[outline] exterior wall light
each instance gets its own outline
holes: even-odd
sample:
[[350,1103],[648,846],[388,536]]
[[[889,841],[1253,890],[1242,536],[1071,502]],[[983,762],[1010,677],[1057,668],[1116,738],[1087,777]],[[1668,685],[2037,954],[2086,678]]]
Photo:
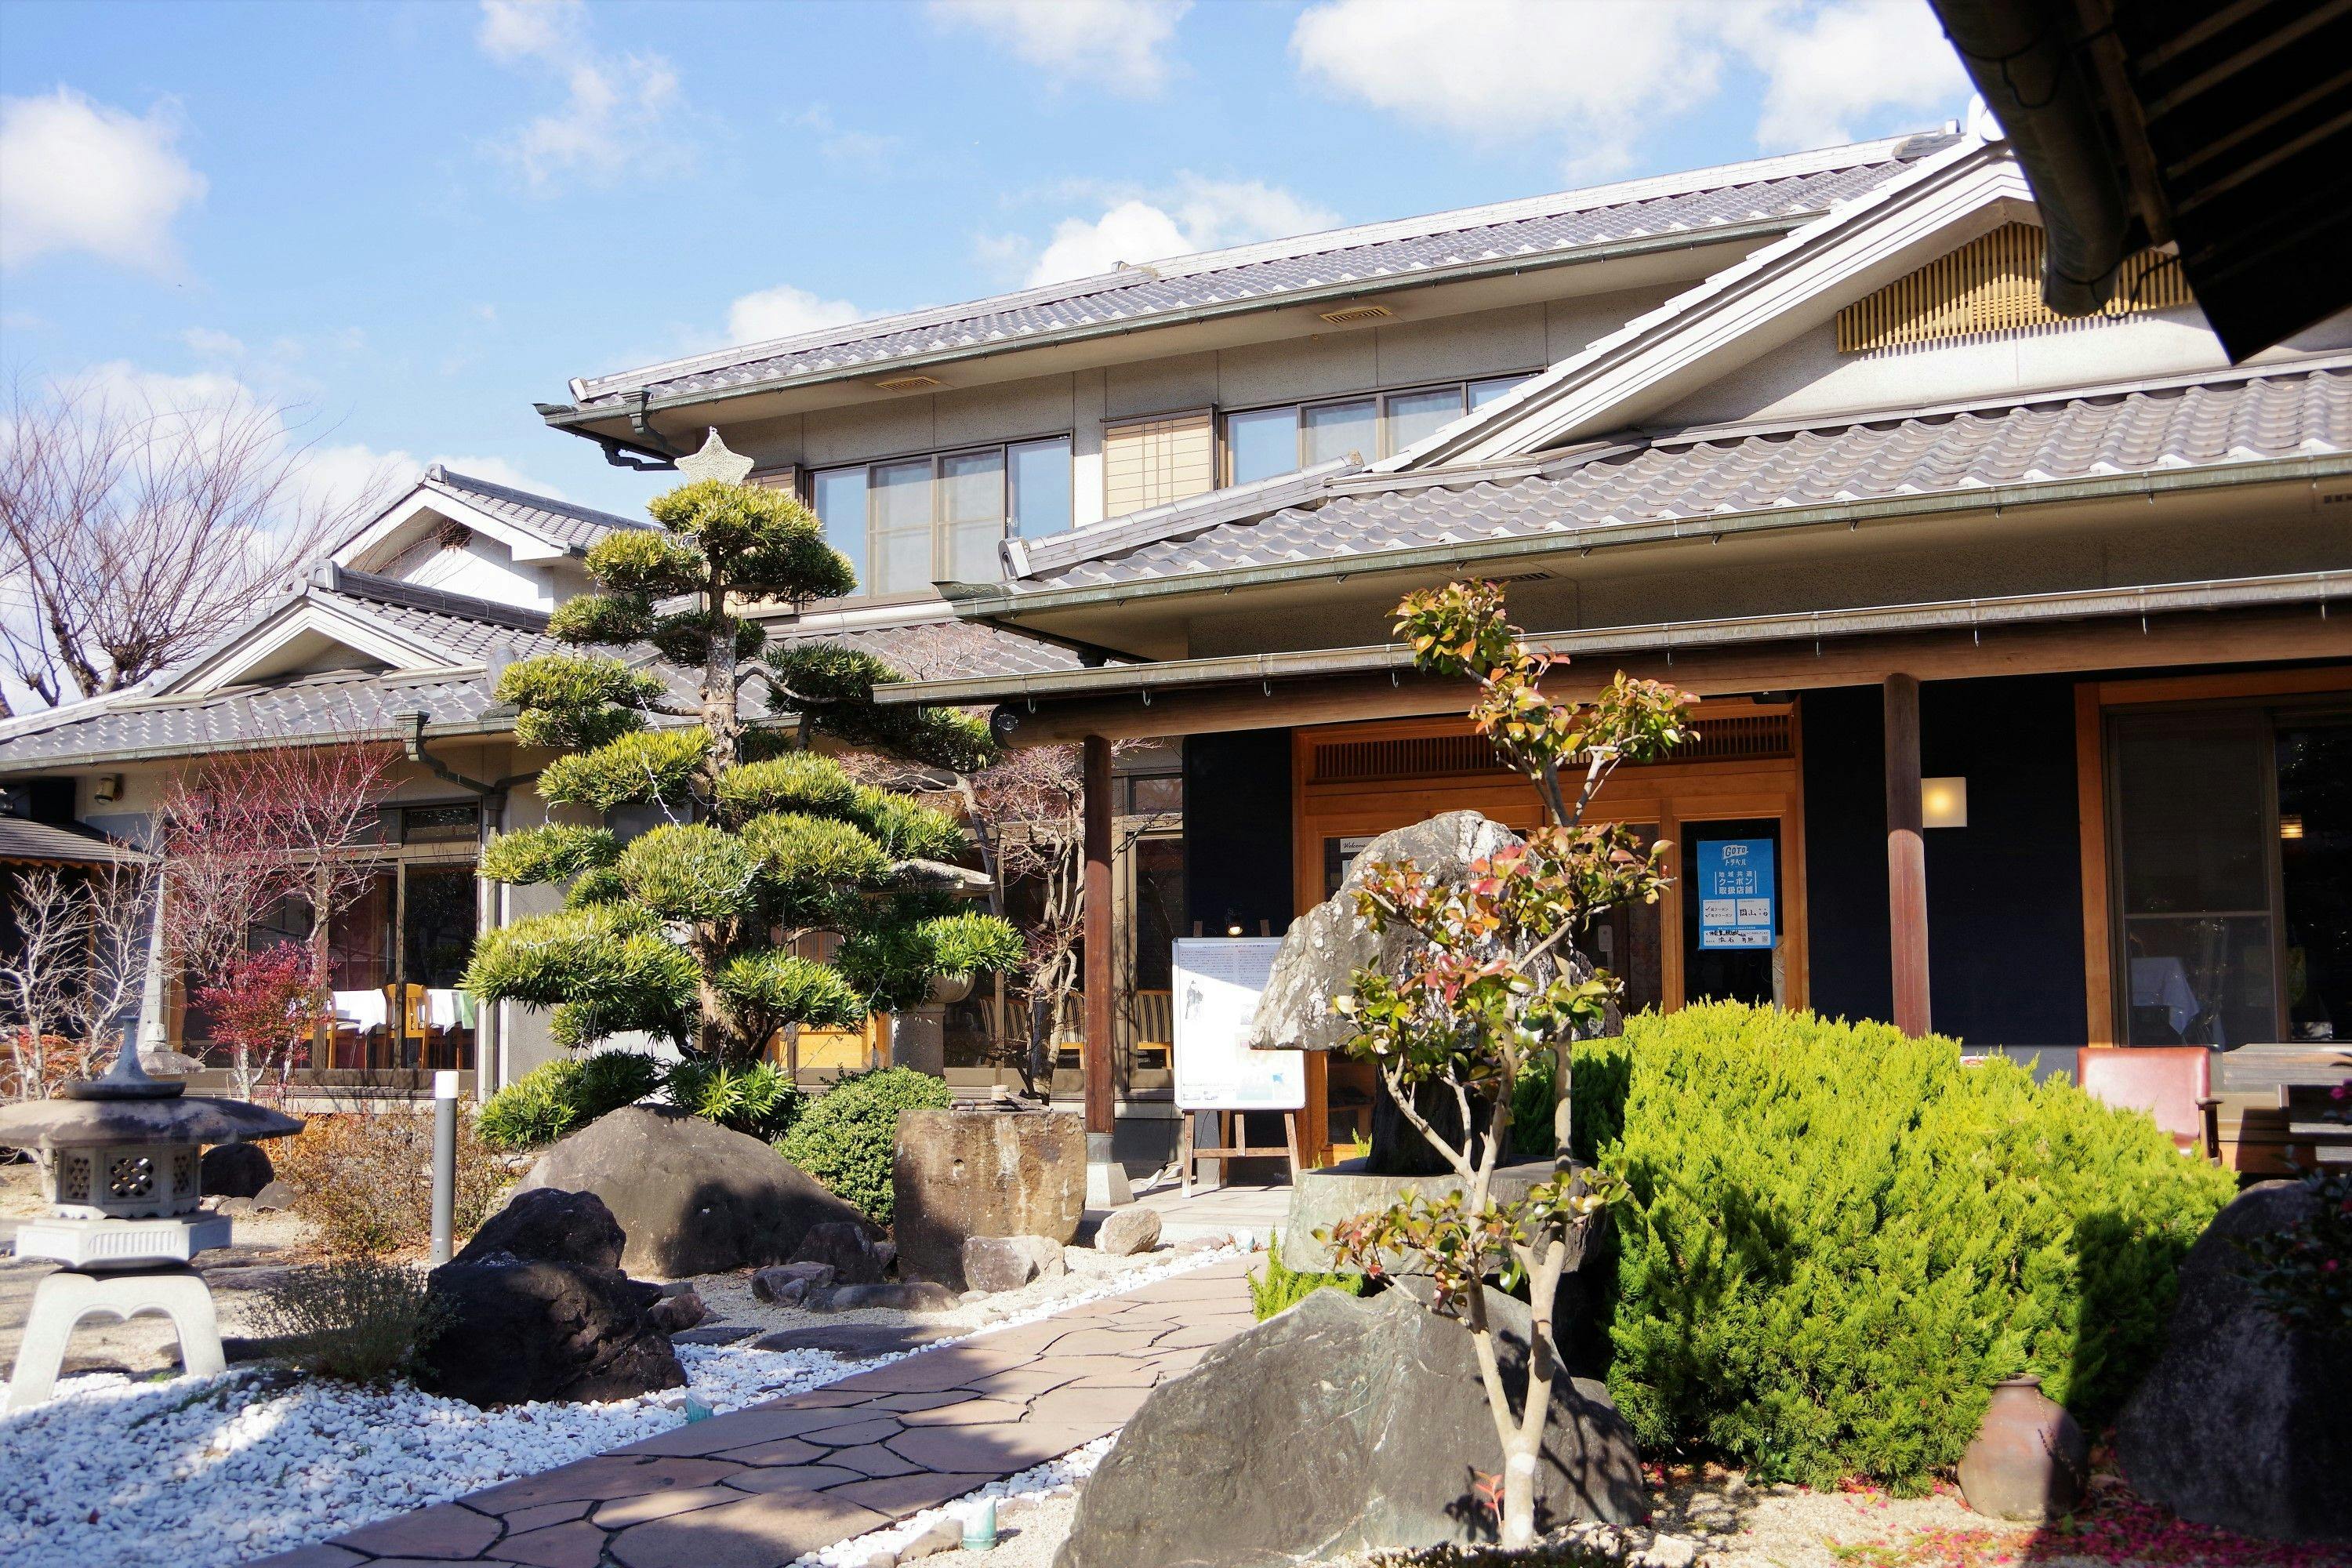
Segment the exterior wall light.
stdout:
[[2284,840],[2297,840],[2305,837],[2305,826],[2303,817],[2298,814],[2284,814],[2279,818],[2279,836]]
[[1929,828],[1965,827],[1968,824],[1968,794],[1966,778],[1960,776],[1924,777],[1921,782],[1922,793],[1923,826]]

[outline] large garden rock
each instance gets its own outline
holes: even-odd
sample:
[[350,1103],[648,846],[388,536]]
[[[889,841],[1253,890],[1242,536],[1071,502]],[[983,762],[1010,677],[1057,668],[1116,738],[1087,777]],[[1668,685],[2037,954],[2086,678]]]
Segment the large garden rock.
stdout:
[[631,1280],[615,1269],[491,1252],[443,1264],[428,1277],[428,1290],[443,1325],[420,1356],[419,1386],[488,1407],[542,1400],[611,1400],[686,1384],[687,1379],[667,1338],[648,1321],[648,1311],[661,1297],[657,1287]]
[[910,1109],[899,1116],[894,1169],[895,1235],[900,1275],[905,1279],[934,1280],[959,1291],[966,1288],[961,1248],[968,1237],[1043,1236],[1058,1247],[1071,1241],[1083,1216],[1086,1187],[1086,1139],[1082,1117],[1071,1113],[985,1108]]
[[603,1268],[620,1268],[625,1247],[625,1235],[608,1206],[593,1193],[572,1192],[550,1187],[516,1192],[504,1208],[486,1219],[456,1258],[460,1261],[502,1251],[521,1258],[565,1262]]
[[669,1108],[637,1105],[615,1110],[549,1148],[519,1184],[520,1191],[548,1188],[596,1194],[626,1233],[623,1267],[632,1273],[675,1278],[780,1263],[791,1258],[813,1226],[831,1222],[866,1226],[859,1214],[757,1139]]
[[[1452,811],[1378,837],[1356,858],[1338,891],[1292,923],[1277,953],[1250,1030],[1249,1045],[1257,1048],[1338,1049],[1357,1032],[1332,1003],[1350,994],[1354,973],[1369,967],[1393,974],[1403,971],[1423,943],[1402,929],[1376,935],[1357,912],[1357,894],[1365,876],[1375,864],[1405,860],[1448,881],[1464,879],[1470,863],[1522,842],[1519,834],[1474,810]],[[1374,1173],[1432,1176],[1452,1168],[1401,1113],[1384,1086],[1375,1089],[1365,1165]],[[1459,1145],[1464,1134],[1460,1108],[1450,1091],[1432,1083],[1419,1092],[1415,1107],[1442,1137]],[[1530,972],[1538,981],[1550,979],[1554,966],[1546,959]],[[1487,1107],[1474,1100],[1473,1112],[1482,1125]],[[1584,962],[1571,952],[1566,962],[1580,970]]]
[[1163,1229],[1160,1212],[1137,1205],[1112,1211],[1099,1225],[1095,1238],[1096,1248],[1108,1256],[1131,1256],[1150,1251],[1158,1246]]
[[251,1199],[274,1181],[274,1169],[268,1154],[256,1143],[243,1142],[212,1146],[204,1151],[199,1166],[201,1194]]
[[[1071,1533],[1055,1568],[1286,1568],[1361,1552],[1492,1540],[1493,1516],[1474,1492],[1475,1476],[1499,1472],[1502,1461],[1466,1331],[1396,1289],[1368,1300],[1321,1289],[1289,1310],[1213,1349],[1190,1374],[1155,1389],[1081,1493]],[[1541,1467],[1538,1522],[1555,1525],[1576,1517],[1631,1524],[1647,1514],[1633,1434],[1597,1383],[1557,1386]],[[1516,1393],[1524,1388],[1525,1305],[1490,1292],[1488,1309],[1507,1336],[1507,1380]]]
[[2352,1540],[2352,1424],[2344,1412],[2344,1391],[2352,1390],[2352,1342],[2292,1331],[2258,1302],[2246,1279],[2248,1261],[2237,1244],[2299,1223],[2312,1213],[2318,1198],[2300,1183],[2269,1182],[2247,1189],[2220,1214],[2183,1260],[2166,1348],[2127,1404],[2116,1426],[2117,1455],[2134,1490],[2186,1518],[2250,1534],[2289,1540]]

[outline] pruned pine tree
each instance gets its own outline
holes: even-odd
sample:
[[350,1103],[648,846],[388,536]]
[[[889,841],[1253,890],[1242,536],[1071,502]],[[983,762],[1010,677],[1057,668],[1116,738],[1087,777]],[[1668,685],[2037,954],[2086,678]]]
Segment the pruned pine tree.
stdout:
[[[788,703],[791,661],[767,647],[764,629],[732,612],[749,600],[801,603],[850,593],[856,577],[805,505],[772,490],[703,479],[656,497],[648,510],[668,531],[611,534],[590,550],[586,565],[603,591],[566,601],[550,621],[552,636],[586,647],[642,648],[692,675],[696,699],[690,708],[649,668],[611,653],[534,657],[507,668],[497,695],[518,708],[517,739],[567,752],[541,773],[539,792],[550,804],[597,813],[648,807],[666,820],[625,842],[607,826],[553,824],[499,836],[484,850],[482,874],[507,884],[568,882],[565,908],[488,932],[478,944],[466,984],[478,997],[551,1008],[555,1037],[575,1048],[635,1029],[672,1041],[691,1057],[732,1065],[756,1060],[786,1026],[855,1027],[871,1014],[919,1004],[933,981],[1016,963],[1022,945],[1005,921],[959,908],[963,833],[952,817],[909,796],[858,784],[835,761],[813,750],[813,726],[744,721],[747,688],[762,688],[771,705]],[[984,727],[954,714],[912,720],[945,742],[986,747]],[[841,938],[830,959],[817,957],[825,933]]]

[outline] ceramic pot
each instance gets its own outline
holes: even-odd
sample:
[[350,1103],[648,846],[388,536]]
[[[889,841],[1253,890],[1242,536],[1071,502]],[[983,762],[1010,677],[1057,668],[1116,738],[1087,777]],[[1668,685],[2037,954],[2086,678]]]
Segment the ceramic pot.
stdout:
[[2088,1445],[2078,1425],[2063,1407],[2042,1394],[2038,1376],[2011,1378],[1996,1384],[1984,1421],[1959,1464],[1958,1479],[1969,1508],[1983,1515],[2018,1521],[2048,1521],[2071,1513],[2081,1504],[2088,1481]]

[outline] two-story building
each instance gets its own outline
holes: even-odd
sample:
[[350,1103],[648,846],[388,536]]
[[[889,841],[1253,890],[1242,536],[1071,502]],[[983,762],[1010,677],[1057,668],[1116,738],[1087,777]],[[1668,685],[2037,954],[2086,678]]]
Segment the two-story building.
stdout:
[[[1675,888],[1594,937],[1637,1005],[1737,995],[1940,1029],[1976,1047],[2045,1053],[2116,1045],[2320,1051],[2352,1023],[2352,319],[2334,318],[2240,365],[2228,363],[2168,256],[2136,256],[2104,314],[2063,321],[2041,307],[2039,215],[2008,148],[1990,126],[1848,146],[1121,268],[1102,276],[577,381],[542,416],[625,466],[664,468],[712,431],[813,506],[861,578],[857,598],[777,618],[774,635],[954,647],[893,699],[988,707],[1012,743],[1082,742],[1121,812],[1181,811],[1181,831],[1144,837],[1096,879],[1088,1021],[1100,1118],[1117,1097],[1136,1161],[1167,1146],[1163,988],[1171,935],[1274,931],[1327,893],[1370,836],[1458,805],[1530,823],[1536,802],[1468,731],[1462,687],[1417,678],[1388,626],[1404,591],[1467,575],[1507,581],[1516,619],[1566,656],[1561,690],[1591,690],[1620,668],[1674,681],[1699,698],[1697,738],[1667,763],[1621,773],[1602,808],[1671,842]],[[532,821],[528,771],[484,704],[483,670],[532,641],[587,530],[635,525],[444,477],[420,488],[417,527],[388,517],[240,645],[142,690],[0,731],[0,775],[74,777],[79,821],[137,811],[133,763],[270,727],[262,716],[339,689],[420,759],[394,801]],[[1762,917],[1726,938],[1691,887],[1698,861],[1729,845],[1771,864]],[[1318,1151],[1351,1139],[1370,1098],[1360,1073],[1316,1066],[1307,1126]],[[536,1059],[529,1019],[499,1018],[502,1072]],[[1111,742],[1157,741],[1139,777],[1112,781]],[[484,890],[477,921],[519,913],[523,890]]]

